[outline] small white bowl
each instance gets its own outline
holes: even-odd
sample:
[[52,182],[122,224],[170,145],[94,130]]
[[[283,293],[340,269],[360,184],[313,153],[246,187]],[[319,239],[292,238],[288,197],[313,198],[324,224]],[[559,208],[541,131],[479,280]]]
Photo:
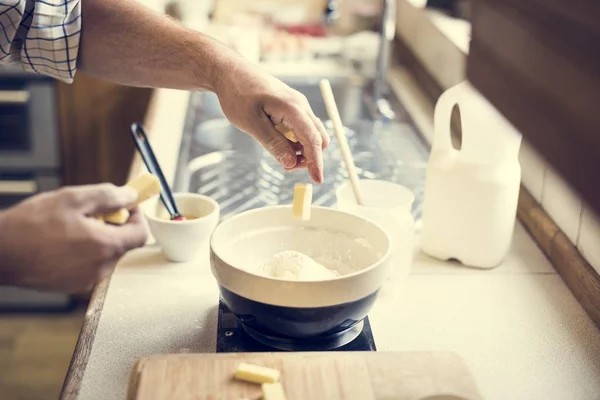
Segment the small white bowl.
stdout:
[[194,193],[174,193],[174,199],[180,213],[189,219],[182,221],[172,221],[163,204],[159,201],[155,207],[145,213],[151,233],[161,248],[164,255],[170,262],[184,262],[193,260],[198,254],[204,245],[208,243],[211,235],[218,223],[220,214],[220,209],[218,203],[210,197]]
[[392,261],[393,266],[390,270],[390,277],[393,277],[395,272],[399,272],[399,276],[409,276],[412,267],[415,238],[415,224],[412,214],[412,208],[415,197],[411,190],[401,185],[389,181],[362,179],[358,182],[364,194],[364,205],[357,205],[350,181],[346,181],[340,185],[336,191],[337,208],[344,211],[372,220],[385,229],[391,239]]

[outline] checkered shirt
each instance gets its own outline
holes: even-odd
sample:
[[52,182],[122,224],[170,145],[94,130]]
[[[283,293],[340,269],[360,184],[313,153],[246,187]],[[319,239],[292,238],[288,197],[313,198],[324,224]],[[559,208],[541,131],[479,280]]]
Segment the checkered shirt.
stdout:
[[76,70],[81,30],[81,0],[0,0],[0,64],[19,62],[24,70],[49,76],[67,83],[72,82]]

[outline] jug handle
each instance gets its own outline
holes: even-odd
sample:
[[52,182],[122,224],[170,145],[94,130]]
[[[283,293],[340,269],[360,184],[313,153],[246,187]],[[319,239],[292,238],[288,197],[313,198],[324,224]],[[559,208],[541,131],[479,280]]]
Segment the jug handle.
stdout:
[[434,137],[432,145],[432,150],[438,150],[445,151],[454,150],[451,137],[451,123],[452,111],[455,105],[460,105],[460,101],[456,95],[460,88],[458,85],[449,89],[440,95],[436,104],[434,112]]

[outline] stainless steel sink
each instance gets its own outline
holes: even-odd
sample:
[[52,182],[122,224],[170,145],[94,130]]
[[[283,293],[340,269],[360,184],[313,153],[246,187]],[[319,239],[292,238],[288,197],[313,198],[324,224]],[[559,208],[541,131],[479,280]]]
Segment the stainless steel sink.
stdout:
[[[221,204],[222,219],[246,210],[263,206],[291,203],[294,183],[310,181],[305,171],[284,172],[277,162],[250,137],[230,124],[225,117],[214,94],[198,92],[191,96],[174,187],[176,191],[190,191],[209,195]],[[415,218],[420,219],[421,204],[426,162],[429,149],[398,102],[391,98],[396,117],[393,121],[383,122],[373,119],[366,95],[368,83],[358,77],[330,78],[330,80],[359,173],[362,178],[390,180],[407,186],[415,193],[416,199],[413,211]],[[335,188],[347,178],[319,89],[319,79],[283,79],[307,97],[316,115],[324,121],[332,137],[332,144],[324,153],[325,171],[325,183],[314,187],[313,201],[315,205],[335,206]]]

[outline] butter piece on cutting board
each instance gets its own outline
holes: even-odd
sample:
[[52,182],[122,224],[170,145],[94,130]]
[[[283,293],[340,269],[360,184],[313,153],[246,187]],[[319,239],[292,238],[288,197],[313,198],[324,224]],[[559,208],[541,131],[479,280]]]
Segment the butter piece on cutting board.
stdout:
[[298,143],[298,140],[295,135],[293,131],[287,127],[282,123],[275,125],[275,128],[281,133],[289,140],[295,143]]
[[[133,208],[161,192],[161,187],[159,179],[155,176],[149,173],[144,173],[144,174],[128,182],[125,186],[133,188],[138,194],[138,198],[131,208]],[[98,216],[97,218],[111,224],[121,225],[126,223],[130,215],[129,210],[123,208],[113,212]]]
[[262,400],[286,400],[285,392],[281,383],[277,382],[278,383],[262,383]]
[[311,184],[296,184],[294,187],[294,192],[293,205],[292,210],[294,218],[304,221],[310,220],[310,215],[312,202],[312,198],[313,192]]
[[270,368],[262,366],[245,363],[240,363],[235,373],[235,378],[243,381],[262,384],[263,383],[274,383],[278,381],[280,376],[280,371]]

